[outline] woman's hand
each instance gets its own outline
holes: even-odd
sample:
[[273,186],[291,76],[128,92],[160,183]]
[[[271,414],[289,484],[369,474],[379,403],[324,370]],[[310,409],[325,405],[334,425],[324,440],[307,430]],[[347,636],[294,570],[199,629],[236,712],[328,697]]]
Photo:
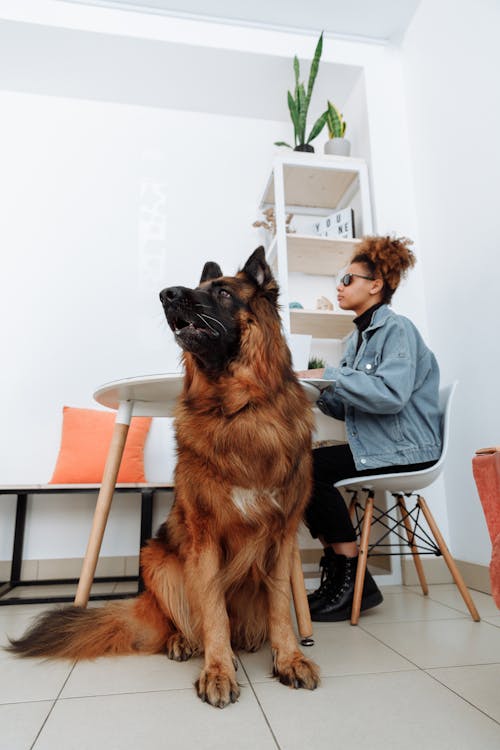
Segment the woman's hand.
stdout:
[[325,368],[320,369],[314,369],[310,370],[296,371],[297,378],[302,379],[318,379],[323,378],[325,372]]

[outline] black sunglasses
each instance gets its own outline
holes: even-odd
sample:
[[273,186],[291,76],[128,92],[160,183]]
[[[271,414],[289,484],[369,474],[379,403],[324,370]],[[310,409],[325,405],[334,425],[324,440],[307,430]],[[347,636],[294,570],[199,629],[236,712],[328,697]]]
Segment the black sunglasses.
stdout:
[[357,277],[372,281],[375,280],[373,277],[354,273],[347,273],[341,277],[339,281],[343,286],[349,286],[351,282],[353,277]]

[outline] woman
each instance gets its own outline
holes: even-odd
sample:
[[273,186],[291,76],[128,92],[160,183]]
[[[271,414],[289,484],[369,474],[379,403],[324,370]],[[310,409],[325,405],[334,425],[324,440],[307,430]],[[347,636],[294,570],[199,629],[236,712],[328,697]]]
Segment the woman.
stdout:
[[[316,621],[336,621],[350,619],[358,554],[356,535],[343,498],[333,483],[349,477],[419,470],[433,465],[441,454],[440,417],[438,401],[439,371],[435,357],[425,344],[417,329],[408,319],[393,312],[388,305],[402,278],[415,263],[409,240],[386,237],[367,237],[361,243],[338,287],[339,308],[355,312],[356,329],[350,337],[339,367],[327,367],[321,376],[335,382],[322,391],[316,405],[326,414],[345,421],[348,444],[314,449],[314,482],[312,498],[306,510],[305,520],[313,537],[319,538],[326,550],[322,560],[322,583],[318,590],[308,596],[312,619]],[[383,597],[367,569],[361,607],[362,611],[381,604]]]

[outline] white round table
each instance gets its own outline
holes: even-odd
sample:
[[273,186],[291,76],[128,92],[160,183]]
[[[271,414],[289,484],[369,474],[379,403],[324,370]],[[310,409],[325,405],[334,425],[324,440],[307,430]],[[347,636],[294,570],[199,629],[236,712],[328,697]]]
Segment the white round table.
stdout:
[[[116,480],[122,457],[130,422],[133,416],[172,417],[177,400],[182,391],[184,376],[182,372],[174,372],[128,378],[111,382],[100,386],[94,393],[95,400],[101,405],[117,410],[113,435],[106,462],[100,491],[97,500],[92,527],[75,598],[75,606],[86,606],[87,604],[115,488]],[[328,421],[329,442],[345,442],[344,423],[324,416],[315,408],[316,423],[322,417]],[[320,390],[309,383],[301,381],[310,403],[315,404]],[[314,440],[319,440],[316,432]]]

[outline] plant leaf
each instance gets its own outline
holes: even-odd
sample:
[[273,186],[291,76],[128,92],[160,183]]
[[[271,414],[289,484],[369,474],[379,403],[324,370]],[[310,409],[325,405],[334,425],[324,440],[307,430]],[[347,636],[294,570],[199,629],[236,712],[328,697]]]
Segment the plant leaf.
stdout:
[[323,40],[323,31],[319,38],[311,65],[308,84],[307,95],[307,107],[309,104],[314,84],[317,74],[319,66],[321,56],[322,52]]
[[330,138],[337,137],[342,137],[344,129],[342,117],[334,105],[328,100],[327,120]]
[[307,143],[309,143],[315,138],[319,135],[325,124],[327,120],[327,111],[325,111],[317,120],[312,129],[308,138]]
[[304,86],[301,82],[298,87],[298,125],[299,123],[298,131],[299,143],[303,145],[305,137],[306,119],[308,106]]
[[300,66],[299,61],[296,55],[294,57],[294,61],[293,66],[294,64],[295,84],[295,97],[297,97],[297,90],[299,83],[300,70]]
[[292,121],[294,128],[294,133],[296,137],[299,129],[299,115],[296,101],[294,99],[289,90],[288,92],[288,105]]
[[277,141],[279,142],[274,142],[273,146],[274,145],[281,146],[285,146],[289,148],[293,148],[288,143],[281,141]]

